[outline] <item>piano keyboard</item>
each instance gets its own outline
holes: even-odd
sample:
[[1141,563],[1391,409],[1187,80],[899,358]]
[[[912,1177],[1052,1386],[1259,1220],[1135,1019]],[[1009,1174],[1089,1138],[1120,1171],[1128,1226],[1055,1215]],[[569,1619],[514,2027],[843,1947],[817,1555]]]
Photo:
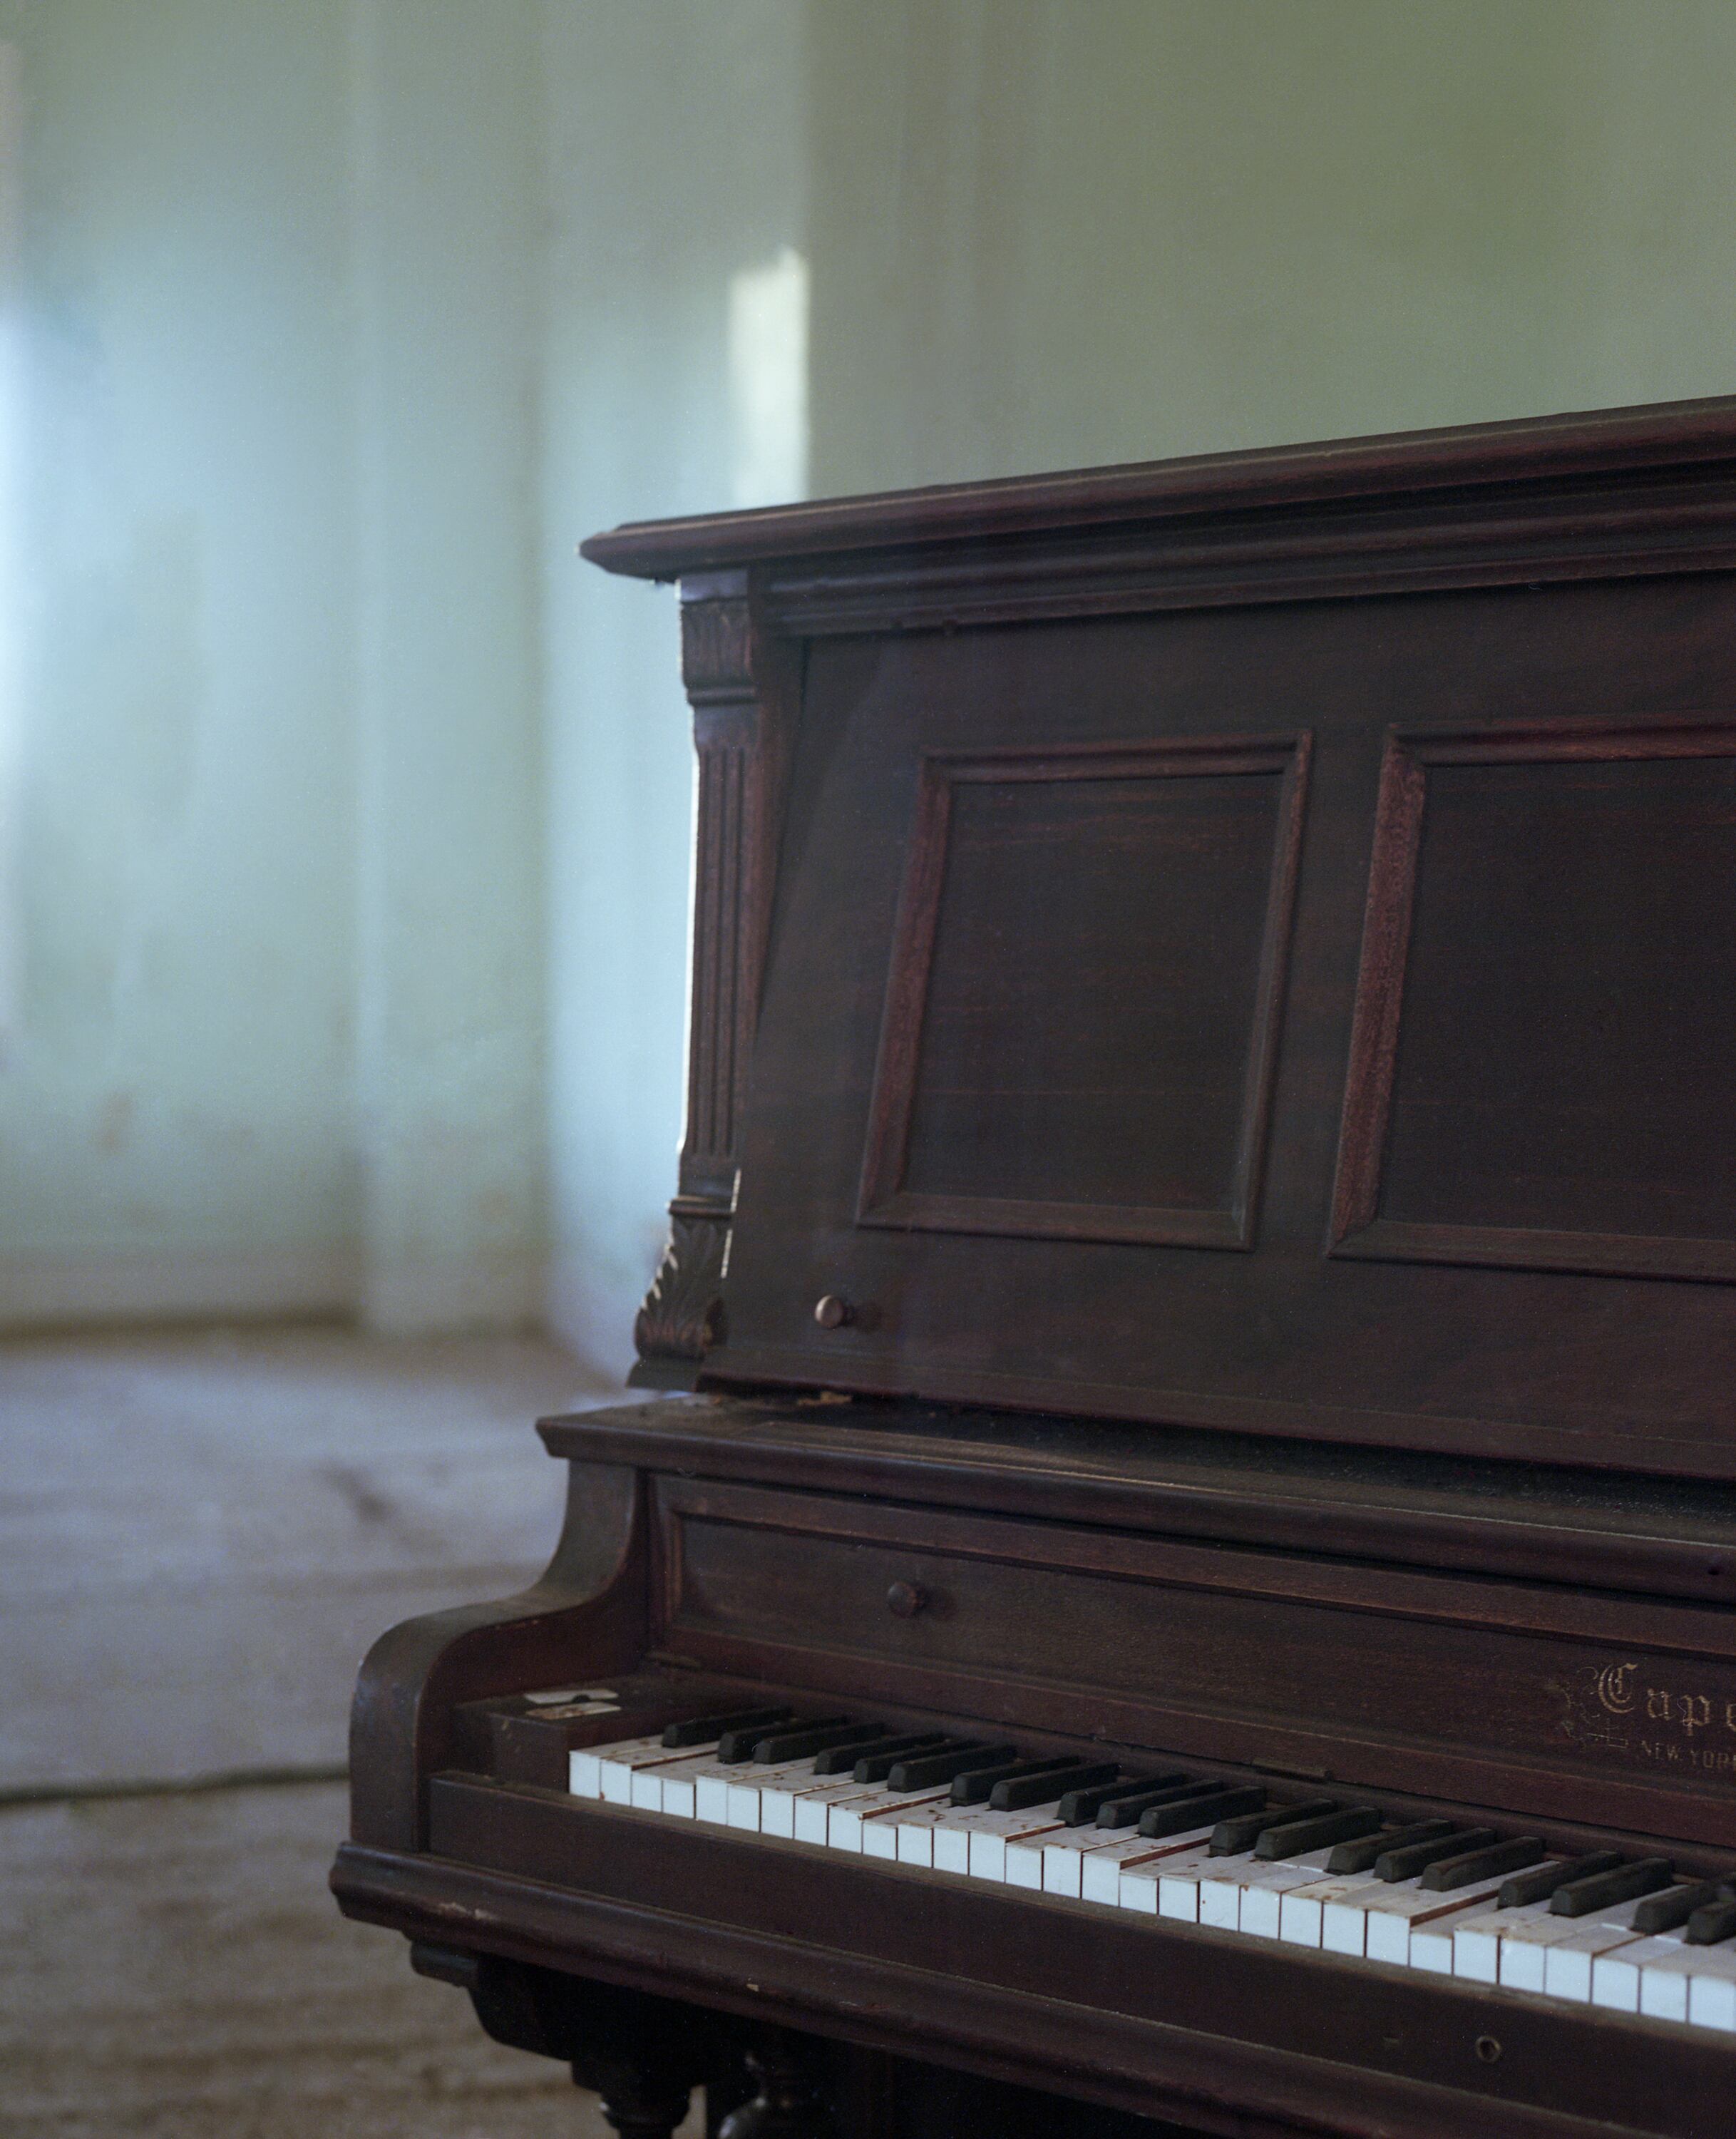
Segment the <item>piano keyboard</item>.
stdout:
[[1432,1818],[1396,1828],[1372,1808],[1330,1797],[1274,1803],[1261,1785],[1169,1769],[1138,1774],[1088,1756],[1022,1756],[1011,1742],[888,1728],[842,1714],[805,1716],[770,1706],[673,1723],[660,1733],[573,1751],[569,1785],[575,1796],[920,1867],[1567,2000],[1736,2034],[1736,1880],[1678,1879],[1667,1858],[1556,1857],[1539,1840]]

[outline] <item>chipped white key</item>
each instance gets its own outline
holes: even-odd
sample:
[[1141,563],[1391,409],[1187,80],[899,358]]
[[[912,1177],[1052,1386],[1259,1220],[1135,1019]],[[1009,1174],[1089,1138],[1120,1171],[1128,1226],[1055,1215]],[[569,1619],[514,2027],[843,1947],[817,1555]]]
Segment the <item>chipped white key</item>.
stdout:
[[934,1841],[940,1827],[956,1810],[945,1798],[939,1804],[898,1816],[895,1828],[895,1843],[897,1862],[933,1868],[935,1862]]
[[900,1821],[908,1814],[939,1808],[947,1802],[944,1785],[939,1791],[888,1796],[884,1809],[864,1807],[860,1813],[862,1854],[888,1862],[898,1857]]
[[[804,1821],[801,1810],[809,1799],[824,1793],[835,1796],[856,1787],[850,1779],[817,1776],[811,1755],[756,1771],[736,1771],[743,1779],[732,1785],[732,1790],[745,1791],[751,1787],[757,1794],[759,1832],[784,1838],[824,1843],[824,1803],[821,1803],[817,1822],[811,1809]],[[738,1823],[746,1825],[747,1814],[742,1803]],[[746,1775],[757,1772],[757,1780],[750,1783]]]
[[743,1779],[751,1774],[764,1779],[804,1772],[807,1763],[790,1763],[775,1771],[770,1768],[747,1768],[738,1763],[724,1764],[714,1754],[707,1761],[692,1771],[690,1783],[692,1794],[692,1810],[675,1801],[687,1778],[681,1769],[666,1769],[663,1810],[713,1824],[746,1826],[749,1810],[746,1799],[732,1799],[732,1793],[751,1787]]
[[1445,1893],[1425,1889],[1417,1880],[1391,1883],[1374,1881],[1323,1905],[1321,1945],[1324,1950],[1406,1966],[1411,1965],[1412,1934],[1416,1929],[1440,1927],[1445,1968],[1439,1951],[1430,1955],[1436,1971],[1450,1972],[1452,1919],[1484,1906],[1499,1890],[1503,1880],[1497,1877]]
[[1288,1889],[1315,1882],[1326,1872],[1330,1849],[1323,1848],[1296,1858],[1274,1862],[1245,1854],[1220,1858],[1220,1872],[1200,1883],[1198,1921],[1211,1927],[1239,1931],[1248,1936],[1276,1938],[1279,1935],[1282,1897]]
[[[571,1794],[593,1799],[604,1798],[603,1774],[604,1764],[621,1769],[623,1777],[629,1777],[633,1765],[654,1760],[670,1761],[680,1756],[663,1746],[661,1734],[572,1750],[569,1761],[569,1790]],[[630,1785],[624,1779],[619,1785],[622,1794],[614,1801],[625,1803],[630,1800]]]
[[[968,1868],[971,1877],[1000,1882],[1007,1880],[1006,1853],[1009,1843],[1031,1837],[1047,1836],[1062,1829],[1055,1805],[1010,1812],[980,1811],[968,1828]],[[937,1838],[936,1860],[938,1865],[940,1844]]]
[[[1088,1827],[1046,1838],[1044,1852],[1044,1891],[1064,1894],[1112,1906],[1120,1905],[1120,1877],[1124,1868],[1190,1852],[1210,1839],[1210,1828],[1202,1827],[1162,1838],[1143,1838],[1126,1830],[1103,1830]],[[1095,1836],[1093,1842],[1081,1843],[1073,1838]]]
[[1578,1928],[1568,1936],[1544,1948],[1544,1993],[1556,1998],[1585,2003],[1591,2001],[1594,1963],[1600,1955],[1640,1942],[1630,1923],[1632,1910],[1631,1902],[1620,1914],[1578,1920]]
[[1135,1864],[1122,1871],[1120,1885],[1121,1905],[1180,1921],[1197,1922],[1200,1882],[1218,1868],[1224,1860],[1212,1857],[1202,1844],[1152,1865]]
[[631,1804],[637,1809],[655,1812],[672,1812],[677,1816],[693,1817],[693,1787],[697,1776],[716,1768],[715,1761],[708,1754],[691,1754],[668,1763],[653,1765],[634,1769],[631,1779]]
[[[1640,2010],[1640,1992],[1643,1971],[1648,1965],[1675,1958],[1685,1950],[1682,1932],[1678,1931],[1647,1937],[1634,1937],[1627,1943],[1595,1955],[1592,1962],[1590,2003],[1602,2009],[1636,2013]],[[1683,2002],[1685,2018],[1686,2000],[1685,1987]]]
[[1326,1911],[1330,1905],[1344,1901],[1372,1883],[1367,1872],[1318,1879],[1282,1893],[1280,1902],[1279,1936],[1281,1941],[1318,1948],[1323,1944]]
[[[895,1828],[885,1826],[897,1813],[943,1801],[946,1792],[936,1789],[893,1794],[881,1787],[856,1784],[853,1794],[829,1803],[826,1836],[827,1847],[848,1853],[889,1857],[896,1855]],[[884,1828],[890,1847],[868,1848],[870,1836],[878,1841],[878,1831]]]
[[[1417,1882],[1386,1887],[1387,1900],[1371,1899],[1367,1903],[1366,1957],[1396,1965],[1417,1965],[1450,1974],[1452,1920],[1478,1910],[1498,1893],[1506,1875],[1499,1875],[1462,1888],[1443,1892],[1425,1889]],[[1425,1942],[1412,1954],[1419,1939]]]
[[1497,1979],[1503,1987],[1541,1994],[1544,1991],[1548,1951],[1553,1945],[1586,1927],[1587,1920],[1554,1914],[1548,1900],[1502,1912]]

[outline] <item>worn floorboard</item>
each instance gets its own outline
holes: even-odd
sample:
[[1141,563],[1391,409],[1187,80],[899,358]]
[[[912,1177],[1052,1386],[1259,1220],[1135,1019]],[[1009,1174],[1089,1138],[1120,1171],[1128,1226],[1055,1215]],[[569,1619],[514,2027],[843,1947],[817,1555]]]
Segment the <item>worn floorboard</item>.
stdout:
[[18,1807],[0,1814],[0,2134],[6,2139],[605,2139],[604,2122],[558,2066],[491,2045],[476,2026],[462,1992],[412,1975],[401,1940],[340,1920],[324,1888],[325,1869],[345,1814],[341,1785],[236,1789],[203,1796]]
[[560,2068],[487,2043],[460,1992],[412,1976],[401,1940],[340,1919],[324,1881],[346,1817],[340,1782],[23,1804],[19,1794],[341,1763],[348,1695],[360,1652],[388,1624],[418,1611],[519,1588],[544,1564],[557,1530],[563,1481],[531,1430],[536,1413],[604,1396],[564,1353],[531,1340],[402,1344],[311,1329],[85,1337],[0,1344],[0,2139],[602,2139],[605,2125]]
[[602,1394],[566,1353],[532,1339],[397,1344],[318,1329],[56,1339],[0,1344],[0,1788],[341,1763],[355,1664],[372,1637],[398,1618],[521,1588],[545,1564],[558,1528],[562,1481],[531,1431],[537,1413]]

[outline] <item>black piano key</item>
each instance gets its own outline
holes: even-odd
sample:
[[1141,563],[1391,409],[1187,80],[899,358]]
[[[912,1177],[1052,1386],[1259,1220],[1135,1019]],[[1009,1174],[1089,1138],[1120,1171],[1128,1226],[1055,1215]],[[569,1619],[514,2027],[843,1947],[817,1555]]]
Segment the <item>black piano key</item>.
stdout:
[[1059,1815],[1064,1823],[1076,1826],[1096,1822],[1103,1805],[1115,1799],[1173,1786],[1185,1779],[1178,1774],[1135,1777],[1122,1776],[1090,1788],[1072,1788],[1059,1799]]
[[1640,1901],[1631,1920],[1631,1928],[1642,1936],[1653,1936],[1683,1926],[1699,1909],[1726,1898],[1718,1882],[1695,1882],[1669,1887]]
[[1140,1816],[1137,1832],[1142,1838],[1159,1838],[1194,1828],[1209,1827],[1221,1819],[1258,1809],[1264,1794],[1259,1785],[1223,1789],[1205,1795],[1177,1799],[1150,1807]]
[[951,1800],[957,1805],[988,1802],[999,1784],[1020,1781],[1028,1777],[1059,1774],[1084,1764],[1076,1756],[1047,1756],[1018,1759],[968,1769],[954,1776]]
[[890,1748],[880,1752],[863,1752],[858,1748],[858,1756],[850,1773],[858,1783],[875,1784],[885,1782],[895,1765],[907,1754],[941,1750],[951,1742],[941,1734],[932,1734],[919,1740],[909,1740],[896,1750]]
[[1544,1865],[1518,1874],[1504,1882],[1495,1899],[1498,1909],[1523,1906],[1549,1897],[1561,1885],[1618,1867],[1624,1861],[1618,1853],[1604,1851]]
[[[766,1725],[748,1725],[726,1731],[719,1740],[717,1757],[725,1765],[738,1765],[754,1759],[756,1747],[767,1735]],[[800,1718],[790,1716],[774,1718],[774,1724],[788,1721],[791,1729],[804,1729],[847,1724],[851,1719],[840,1716]]]
[[1336,1874],[1358,1874],[1370,1871],[1384,1851],[1450,1836],[1455,1831],[1451,1822],[1437,1818],[1418,1823],[1337,1845],[1333,1850],[1328,1861],[1328,1871]]
[[1342,1807],[1339,1800],[1320,1798],[1283,1806],[1269,1805],[1263,1809],[1220,1822],[1215,1828],[1209,1844],[1210,1854],[1219,1856],[1248,1853],[1264,1829],[1338,1811]]
[[739,1730],[758,1729],[787,1720],[793,1713],[788,1706],[770,1706],[687,1719],[668,1725],[660,1740],[665,1748],[677,1749],[699,1746],[718,1742],[725,1734]]
[[1114,1763],[1103,1762],[1070,1767],[1059,1772],[1028,1776],[1021,1779],[1004,1779],[995,1786],[989,1800],[991,1811],[1018,1810],[1058,1801],[1064,1790],[1076,1785],[1082,1788],[1110,1782],[1117,1771]]
[[1694,1911],[1688,1920],[1685,1936],[1685,1943],[1699,1946],[1717,1945],[1736,1937],[1736,1899],[1715,1902]]
[[1258,1859],[1277,1861],[1296,1857],[1345,1841],[1358,1839],[1381,1828],[1381,1815],[1375,1809],[1352,1807],[1266,1828],[1255,1842],[1254,1853]]
[[861,1724],[844,1718],[762,1735],[754,1747],[752,1757],[756,1763],[765,1765],[804,1760],[837,1746],[863,1744],[885,1735],[884,1726],[878,1723]]
[[1169,1784],[1158,1784],[1143,1789],[1132,1790],[1125,1796],[1113,1794],[1099,1806],[1095,1823],[1101,1828],[1113,1828],[1134,1826],[1147,1809],[1182,1798],[1191,1798],[1222,1786],[1202,1777],[1190,1777]]
[[932,1732],[925,1734],[901,1733],[895,1735],[883,1730],[872,1739],[851,1745],[834,1746],[822,1751],[815,1759],[814,1768],[817,1775],[845,1774],[852,1773],[858,1760],[868,1754],[884,1753],[890,1759],[903,1752],[938,1742],[941,1734]]
[[1376,1860],[1372,1868],[1375,1879],[1395,1884],[1416,1878],[1432,1862],[1490,1845],[1499,1839],[1493,1829],[1484,1828],[1460,1828],[1433,1840],[1399,1846],[1389,1845]]
[[1425,1867],[1420,1883],[1426,1891],[1451,1892],[1477,1882],[1519,1871],[1540,1862],[1546,1854],[1544,1844],[1536,1838],[1519,1837],[1439,1860]]
[[888,1788],[898,1793],[950,1783],[961,1770],[1013,1758],[1015,1750],[1010,1744],[954,1740],[932,1754],[915,1755],[895,1762],[886,1777]]
[[1550,1912],[1565,1916],[1579,1917],[1660,1890],[1674,1883],[1673,1867],[1667,1858],[1649,1858],[1623,1864],[1609,1871],[1575,1880],[1558,1887],[1550,1897]]

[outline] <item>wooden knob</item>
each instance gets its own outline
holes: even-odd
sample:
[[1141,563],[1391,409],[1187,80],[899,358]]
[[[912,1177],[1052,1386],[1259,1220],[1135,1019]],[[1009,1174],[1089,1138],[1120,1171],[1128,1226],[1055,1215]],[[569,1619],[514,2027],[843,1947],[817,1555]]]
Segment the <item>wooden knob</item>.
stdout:
[[851,1322],[853,1318],[853,1310],[849,1302],[842,1296],[829,1294],[821,1297],[814,1309],[814,1319],[819,1327],[827,1330],[834,1330]]
[[888,1607],[893,1615],[902,1618],[911,1618],[921,1612],[928,1602],[928,1593],[921,1585],[900,1579],[891,1585],[887,1593]]

